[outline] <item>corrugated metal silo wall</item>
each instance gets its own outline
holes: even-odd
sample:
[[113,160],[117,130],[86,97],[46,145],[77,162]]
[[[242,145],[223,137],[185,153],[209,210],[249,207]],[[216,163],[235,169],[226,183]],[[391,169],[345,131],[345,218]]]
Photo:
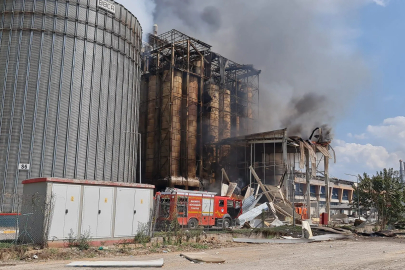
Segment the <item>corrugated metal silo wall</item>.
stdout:
[[[136,182],[136,178],[138,115],[140,75],[139,67],[142,30],[136,18],[122,6],[112,2],[115,6],[115,13],[98,7],[98,0],[65,1],[33,0],[0,0],[0,96],[1,100],[0,115],[0,203],[2,212],[16,211],[15,206],[17,195],[22,193],[21,180],[38,177],[55,177],[112,181]],[[30,170],[19,170],[19,164],[30,164]]]

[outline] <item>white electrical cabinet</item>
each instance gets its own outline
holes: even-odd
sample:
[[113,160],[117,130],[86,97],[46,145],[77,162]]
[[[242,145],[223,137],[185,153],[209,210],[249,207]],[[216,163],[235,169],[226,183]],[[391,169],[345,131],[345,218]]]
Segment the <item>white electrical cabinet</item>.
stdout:
[[49,235],[48,239],[53,240],[63,238],[61,239],[69,238],[70,235],[78,235],[79,218],[80,206],[81,190],[80,186],[75,185],[55,184],[52,189],[53,196],[52,200],[53,202],[53,210],[52,208],[53,216],[52,221],[53,221],[50,225]]
[[42,203],[37,203],[34,207],[27,199],[23,205],[22,214],[32,212],[28,217],[31,225],[28,232],[38,244],[44,244],[36,239],[58,241],[81,235],[85,235],[91,238],[102,239],[133,237],[139,230],[149,229],[153,205],[153,192],[154,186],[150,185],[109,182],[61,179],[49,178],[24,180],[24,197],[43,198]]
[[[130,235],[134,235],[140,230],[144,229],[144,227],[148,225],[151,214],[151,203],[149,191],[144,189],[117,188],[116,212],[115,219],[115,235],[119,236]],[[149,208],[149,212],[144,210]]]

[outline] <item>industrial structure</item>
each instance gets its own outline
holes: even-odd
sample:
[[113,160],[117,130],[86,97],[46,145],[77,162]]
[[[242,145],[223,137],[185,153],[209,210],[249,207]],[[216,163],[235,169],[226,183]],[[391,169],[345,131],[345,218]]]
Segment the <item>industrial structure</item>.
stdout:
[[29,178],[46,177],[98,180],[136,182],[138,115],[140,75],[140,55],[142,43],[142,30],[137,18],[121,5],[113,1],[95,0],[66,1],[4,0],[0,5],[0,89],[1,93],[0,122],[0,212],[16,211],[15,206],[18,195],[22,193],[22,181]]
[[[329,175],[329,163],[330,159],[335,160],[334,152],[330,145],[330,140],[328,131],[317,127],[307,141],[300,137],[287,135],[287,129],[277,130],[235,137],[222,140],[216,144],[216,150],[225,147],[229,148],[229,155],[219,157],[218,163],[224,170],[224,181],[230,178],[232,182],[236,182],[241,189],[248,186],[257,191],[260,186],[255,177],[259,178],[262,184],[268,187],[272,193],[277,194],[282,193],[282,200],[288,199],[293,205],[296,202],[303,203],[308,210],[308,217],[318,217],[315,213],[317,208],[312,206],[313,202],[311,194],[311,186],[315,185],[314,179],[322,179],[322,183],[317,183],[324,188],[323,196],[327,198],[322,206],[324,207],[324,212],[330,213],[331,194],[334,190],[335,185],[330,184]],[[297,183],[303,183],[302,196],[299,200],[295,201],[296,187]],[[267,193],[266,189],[261,192]]]
[[147,181],[156,185],[159,190],[167,186],[196,189],[204,187],[218,179],[220,168],[217,162],[219,156],[226,156],[229,152],[229,145],[217,149],[215,145],[220,141],[227,138],[253,133],[258,113],[259,83],[260,70],[255,69],[252,65],[241,65],[214,52],[208,44],[175,30],[164,33],[157,36],[157,31],[149,35],[149,41],[144,47],[142,68],[143,72],[141,87],[140,130],[142,134],[144,166],[142,170]]

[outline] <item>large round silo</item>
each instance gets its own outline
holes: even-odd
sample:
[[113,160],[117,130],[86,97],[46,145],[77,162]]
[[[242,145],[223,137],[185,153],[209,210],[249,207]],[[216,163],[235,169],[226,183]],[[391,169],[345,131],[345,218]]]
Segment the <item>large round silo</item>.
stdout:
[[21,193],[21,183],[24,179],[40,177],[54,177],[111,181],[136,182],[136,163],[140,74],[140,55],[142,30],[137,18],[121,5],[112,1],[98,0],[56,1],[44,0],[0,0],[0,191],[0,205],[3,212],[14,211],[17,195]]

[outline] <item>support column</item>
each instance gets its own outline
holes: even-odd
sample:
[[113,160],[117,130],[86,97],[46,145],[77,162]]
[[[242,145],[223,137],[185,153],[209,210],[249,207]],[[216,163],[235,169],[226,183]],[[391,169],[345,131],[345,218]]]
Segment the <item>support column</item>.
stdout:
[[311,175],[309,166],[310,162],[309,151],[308,149],[305,149],[306,163],[306,181],[307,187],[306,191],[307,199],[307,211],[308,219],[311,219],[311,206],[310,187],[310,183]]
[[330,203],[329,186],[329,157],[324,156],[324,170],[325,180],[326,204],[326,212],[328,215],[328,222],[330,219]]

